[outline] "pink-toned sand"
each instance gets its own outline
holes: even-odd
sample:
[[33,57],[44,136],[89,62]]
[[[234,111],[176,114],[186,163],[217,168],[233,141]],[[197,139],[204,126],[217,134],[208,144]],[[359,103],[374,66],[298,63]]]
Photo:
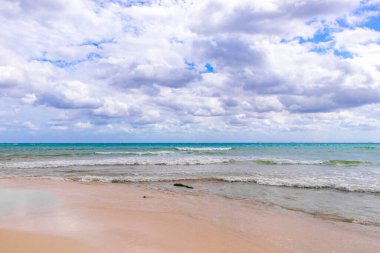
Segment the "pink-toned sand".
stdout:
[[0,191],[6,189],[23,189],[29,191],[36,191],[50,194],[53,198],[36,206],[22,205],[22,199],[14,199],[18,210],[0,210],[0,252],[50,252],[125,252],[206,253],[273,252],[363,252],[374,253],[380,250],[380,234],[353,224],[338,223],[324,220],[300,213],[252,202],[241,201],[196,193],[175,193],[149,189],[145,187],[131,184],[84,184],[80,183],[17,179],[1,179],[0,184]]

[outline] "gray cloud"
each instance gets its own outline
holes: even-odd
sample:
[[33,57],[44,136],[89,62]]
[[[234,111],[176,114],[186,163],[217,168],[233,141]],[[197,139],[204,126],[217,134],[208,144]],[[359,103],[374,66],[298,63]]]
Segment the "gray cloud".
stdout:
[[100,107],[100,103],[94,100],[85,100],[77,101],[65,96],[61,96],[58,94],[51,94],[45,93],[47,94],[41,94],[37,101],[38,104],[51,106],[56,108],[65,109],[92,109]]
[[342,87],[334,93],[332,99],[334,102],[342,107],[347,107],[347,108],[360,106],[363,105],[367,104],[380,103],[380,90],[377,88],[372,88],[368,87],[362,88],[344,88]]
[[[233,10],[225,8],[222,4],[217,1],[210,1],[203,10],[201,17],[206,19],[202,19],[192,27],[195,31],[203,33],[213,33],[217,32],[228,33],[234,33],[239,32],[253,34],[262,34],[281,35],[295,33],[294,28],[305,28],[304,23],[311,20],[309,19],[324,18],[330,19],[351,11],[358,6],[359,1],[353,1],[347,0],[339,1],[327,0],[321,1],[314,0],[310,1],[280,1],[277,3],[273,1],[277,6],[269,10],[260,8],[260,4],[247,2],[230,6]],[[215,18],[220,16],[224,18]]]
[[186,85],[192,81],[195,81],[201,77],[194,71],[186,69],[184,66],[163,66],[151,64],[133,64],[127,68],[120,68],[113,73],[111,79],[111,83],[116,86],[124,88],[137,88],[143,86],[154,86],[152,85],[166,86],[176,88],[182,87]]
[[337,109],[337,105],[331,101],[331,98],[323,96],[317,96],[319,97],[313,96],[283,96],[279,98],[281,102],[285,107],[287,110],[293,113],[307,113],[328,112]]
[[230,36],[226,38],[220,37],[215,37],[211,40],[198,40],[194,41],[193,48],[195,54],[205,62],[209,61],[213,62],[216,66],[225,67],[230,67],[238,69],[243,68],[247,66],[257,66],[262,64],[264,60],[264,56],[261,52],[257,50],[246,42],[241,38],[240,39],[235,37]]

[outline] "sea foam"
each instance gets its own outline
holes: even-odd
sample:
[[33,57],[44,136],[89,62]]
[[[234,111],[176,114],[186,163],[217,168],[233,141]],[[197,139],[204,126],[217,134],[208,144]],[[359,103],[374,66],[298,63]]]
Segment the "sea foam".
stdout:
[[227,151],[232,149],[232,147],[176,147],[177,150],[182,151]]

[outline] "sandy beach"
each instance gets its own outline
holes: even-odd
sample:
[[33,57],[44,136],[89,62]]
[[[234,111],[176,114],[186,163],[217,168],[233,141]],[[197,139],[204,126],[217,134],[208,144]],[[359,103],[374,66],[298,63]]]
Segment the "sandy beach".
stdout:
[[0,0],[0,253],[380,253],[380,0],[200,0]]
[[143,185],[131,184],[110,184],[94,183],[88,184],[64,181],[28,180],[20,179],[1,179],[0,184],[0,191],[2,202],[0,202],[0,252],[174,252],[334,252],[376,252],[380,247],[380,234],[357,225],[325,220],[301,213],[249,201],[237,200],[203,194],[194,190],[183,189],[183,193],[153,189]]

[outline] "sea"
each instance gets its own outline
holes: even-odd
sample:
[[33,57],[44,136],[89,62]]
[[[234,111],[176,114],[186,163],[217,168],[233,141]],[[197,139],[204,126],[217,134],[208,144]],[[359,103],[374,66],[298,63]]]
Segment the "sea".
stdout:
[[[86,143],[64,144],[60,143],[38,144],[29,143],[27,144],[0,144],[0,178],[24,177],[34,179],[66,180],[84,182],[123,183],[147,184],[156,187],[177,191],[198,191],[243,200],[250,200],[310,214],[326,219],[380,228],[380,144],[370,143],[145,143],[141,144],[101,143]],[[193,189],[174,187],[173,184],[178,182],[194,187]]]

